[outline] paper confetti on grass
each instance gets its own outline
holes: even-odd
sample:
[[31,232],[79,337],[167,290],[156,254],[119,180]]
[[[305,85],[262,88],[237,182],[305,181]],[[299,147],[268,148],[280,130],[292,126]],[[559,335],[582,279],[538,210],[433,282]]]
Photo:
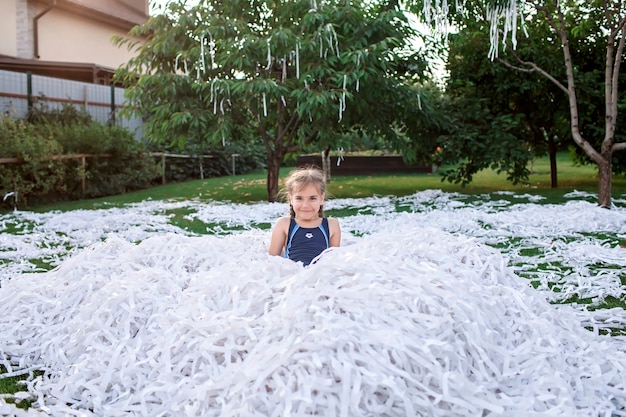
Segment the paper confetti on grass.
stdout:
[[254,230],[221,237],[166,234],[149,237],[137,245],[115,236],[79,252],[51,272],[20,277],[4,283],[0,291],[0,353],[16,367],[38,366],[47,374],[30,382],[29,391],[37,400],[31,414],[68,415],[304,416],[309,415],[340,416],[589,416],[626,414],[626,389],[623,376],[626,357],[624,338],[601,336],[585,329],[576,312],[552,305],[524,279],[517,277],[501,253],[467,236],[459,236],[425,225],[420,215],[400,213],[380,223],[380,230],[359,238],[348,236],[348,244],[325,253],[318,263],[306,268],[282,258],[266,256],[269,232]]
[[[0,234],[0,363],[12,373],[32,374],[35,369],[45,370],[45,377],[31,377],[15,399],[35,399],[30,411],[19,411],[0,398],[0,415],[262,415],[386,415],[463,416],[467,415],[546,416],[626,415],[623,383],[624,337],[597,336],[598,330],[626,326],[626,313],[620,308],[589,311],[582,305],[551,305],[546,302],[578,297],[600,303],[607,297],[623,298],[626,261],[621,243],[626,239],[626,213],[623,208],[599,209],[590,201],[573,201],[560,205],[536,204],[535,197],[505,194],[475,197],[426,190],[411,196],[331,200],[325,209],[342,213],[343,247],[328,252],[319,263],[307,268],[265,254],[270,233],[264,228],[285,212],[285,205],[184,202],[147,202],[117,209],[43,213],[18,212],[0,216],[0,229],[19,232]],[[224,236],[195,236],[170,224],[171,210],[189,210],[189,219],[207,223],[207,233]],[[37,258],[59,268],[43,274],[26,275]],[[571,198],[590,198],[584,193],[571,193]]]

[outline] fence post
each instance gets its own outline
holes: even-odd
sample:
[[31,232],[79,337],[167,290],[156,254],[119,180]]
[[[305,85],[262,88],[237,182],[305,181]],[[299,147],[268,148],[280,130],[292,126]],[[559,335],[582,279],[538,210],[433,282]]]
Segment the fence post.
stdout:
[[86,158],[85,154],[83,154],[81,160],[82,158],[82,195],[84,199],[86,188]]
[[110,120],[112,125],[115,125],[116,117],[115,110],[116,112],[115,99],[115,87],[112,83],[110,87],[111,103],[111,115]]
[[32,74],[29,70],[26,75],[27,91],[27,105],[28,113],[32,113],[31,112],[33,106],[32,89]]
[[236,166],[235,162],[235,158],[241,155],[239,154],[231,154],[232,162],[232,175],[234,176],[236,174],[235,171]]
[[162,174],[162,184],[166,184],[166,177],[165,172],[166,167],[165,162],[165,154],[164,152],[161,156]]

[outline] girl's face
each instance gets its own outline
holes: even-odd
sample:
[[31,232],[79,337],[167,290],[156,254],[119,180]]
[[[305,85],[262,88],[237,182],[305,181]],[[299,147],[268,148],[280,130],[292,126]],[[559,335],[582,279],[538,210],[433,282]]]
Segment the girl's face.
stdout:
[[297,217],[295,218],[306,221],[310,221],[319,218],[319,211],[321,206],[324,202],[324,196],[314,184],[308,184],[289,196],[289,200]]

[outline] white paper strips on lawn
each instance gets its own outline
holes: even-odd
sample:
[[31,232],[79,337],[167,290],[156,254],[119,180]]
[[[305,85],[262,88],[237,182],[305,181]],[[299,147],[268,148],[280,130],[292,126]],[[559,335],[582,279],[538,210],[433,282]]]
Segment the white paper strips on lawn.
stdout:
[[[597,335],[585,329],[573,309],[556,308],[511,269],[501,253],[459,232],[456,236],[431,225],[456,222],[459,229],[480,218],[479,213],[467,212],[391,213],[388,199],[370,199],[369,207],[380,214],[345,218],[346,246],[327,251],[316,264],[307,267],[265,254],[270,232],[254,229],[220,237],[161,233],[135,244],[114,235],[81,251],[49,273],[20,276],[2,283],[0,291],[0,351],[14,368],[42,367],[47,377],[34,379],[27,388],[38,401],[30,413],[42,415],[154,416],[161,415],[212,416],[578,416],[623,415],[626,404],[624,339]],[[491,218],[503,231],[516,225],[514,210],[508,218]],[[586,220],[606,221],[605,212],[587,207]],[[201,216],[227,216],[229,205],[215,206]],[[264,204],[248,208],[266,216],[278,206]],[[378,228],[359,238],[349,232],[357,226]],[[415,204],[424,196],[416,195],[402,201]],[[350,207],[351,200],[339,200],[335,204]],[[427,198],[436,206],[437,194]]]

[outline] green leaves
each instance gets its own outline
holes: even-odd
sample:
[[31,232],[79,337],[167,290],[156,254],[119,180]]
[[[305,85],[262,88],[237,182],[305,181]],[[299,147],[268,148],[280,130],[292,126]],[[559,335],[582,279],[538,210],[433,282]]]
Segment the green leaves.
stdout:
[[[414,33],[402,11],[383,2],[330,0],[319,1],[301,0],[240,0],[228,1],[207,0],[186,9],[182,2],[171,2],[165,14],[151,19],[135,33],[148,35],[148,41],[139,48],[137,56],[120,71],[121,77],[129,86],[129,96],[138,111],[150,115],[145,130],[156,143],[219,143],[234,123],[247,126],[264,139],[269,165],[277,168],[286,154],[306,148],[321,148],[329,145],[336,132],[358,129],[374,132],[381,129],[390,137],[403,129],[388,128],[404,124],[398,117],[407,113],[396,109],[407,104],[402,97],[416,96],[407,81],[414,82],[424,75],[425,61],[419,53],[408,53]],[[381,102],[391,108],[376,109]],[[140,74],[137,82],[131,74]]]
[[[0,119],[0,145],[5,157],[19,158],[19,162],[0,165],[0,195],[15,191],[16,201],[20,207],[25,207],[34,202],[48,202],[60,199],[74,199],[116,194],[148,185],[158,174],[150,156],[146,154],[143,145],[137,142],[129,131],[121,127],[104,125],[82,118],[67,117],[71,110],[43,112],[35,123],[14,120],[8,117]],[[81,157],[66,157],[66,155],[88,154],[81,163]]]

